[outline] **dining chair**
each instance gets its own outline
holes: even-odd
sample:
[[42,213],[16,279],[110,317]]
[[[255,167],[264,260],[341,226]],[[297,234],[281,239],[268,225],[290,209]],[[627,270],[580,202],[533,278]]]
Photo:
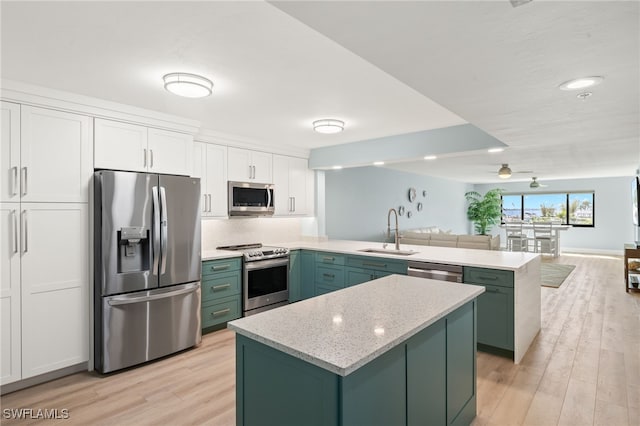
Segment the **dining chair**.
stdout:
[[505,222],[506,240],[506,246],[508,251],[528,251],[528,237],[523,231],[523,226],[522,222]]
[[551,222],[535,222],[533,227],[534,237],[534,250],[536,253],[551,254],[556,258],[558,251],[557,237],[553,229],[553,226]]

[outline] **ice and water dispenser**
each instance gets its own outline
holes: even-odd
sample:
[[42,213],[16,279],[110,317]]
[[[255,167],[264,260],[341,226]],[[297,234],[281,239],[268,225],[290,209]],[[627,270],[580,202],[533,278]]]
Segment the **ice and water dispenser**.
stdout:
[[150,270],[151,265],[151,257],[152,253],[151,248],[150,230],[144,227],[134,226],[129,227],[123,227],[117,232],[118,236],[118,273],[137,272]]

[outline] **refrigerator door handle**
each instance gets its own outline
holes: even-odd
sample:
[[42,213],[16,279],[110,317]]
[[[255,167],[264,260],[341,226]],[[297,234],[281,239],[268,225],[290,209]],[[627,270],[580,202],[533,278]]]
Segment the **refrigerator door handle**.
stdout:
[[152,189],[153,207],[153,275],[158,275],[159,269],[160,247],[160,207],[159,200],[158,187],[153,185]]
[[199,283],[186,284],[183,288],[174,291],[164,292],[142,296],[133,297],[131,296],[119,296],[109,299],[108,302],[110,306],[125,305],[146,302],[161,299],[169,298],[184,294],[195,292],[199,287]]
[[160,189],[161,213],[161,256],[160,275],[164,274],[166,270],[167,248],[168,223],[167,210],[166,192],[165,187],[161,186]]

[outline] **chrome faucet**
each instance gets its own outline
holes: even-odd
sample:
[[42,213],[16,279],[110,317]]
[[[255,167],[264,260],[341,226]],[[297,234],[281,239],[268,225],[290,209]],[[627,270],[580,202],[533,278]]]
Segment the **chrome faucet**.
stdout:
[[395,236],[394,240],[395,244],[395,248],[396,250],[400,250],[399,244],[398,231],[398,214],[395,208],[390,208],[388,214],[388,219],[387,236],[390,236],[390,218],[392,211],[395,215]]

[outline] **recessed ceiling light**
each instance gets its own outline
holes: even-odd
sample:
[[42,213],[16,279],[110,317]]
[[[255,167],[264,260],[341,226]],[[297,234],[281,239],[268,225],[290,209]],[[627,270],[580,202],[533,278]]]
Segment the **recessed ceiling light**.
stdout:
[[316,132],[326,134],[333,134],[338,133],[344,130],[344,125],[345,125],[344,121],[339,120],[335,119],[320,119],[322,120],[317,120],[313,122],[313,128]]
[[577,90],[582,89],[600,84],[604,79],[604,77],[598,76],[594,76],[590,77],[586,77],[570,80],[563,83],[558,86],[561,90]]
[[489,148],[488,151],[490,153],[496,153],[503,152],[504,150],[504,148],[497,147],[495,148]]
[[376,166],[381,166],[385,164],[384,161],[375,161],[373,164]]
[[205,97],[212,94],[213,83],[206,78],[195,74],[185,73],[170,73],[163,76],[164,84],[165,89],[170,92],[183,97],[196,98]]
[[338,165],[336,165],[332,167],[332,169],[337,170],[342,169],[342,166]]
[[424,157],[424,160],[433,160],[437,159],[437,156],[433,155],[429,155]]

